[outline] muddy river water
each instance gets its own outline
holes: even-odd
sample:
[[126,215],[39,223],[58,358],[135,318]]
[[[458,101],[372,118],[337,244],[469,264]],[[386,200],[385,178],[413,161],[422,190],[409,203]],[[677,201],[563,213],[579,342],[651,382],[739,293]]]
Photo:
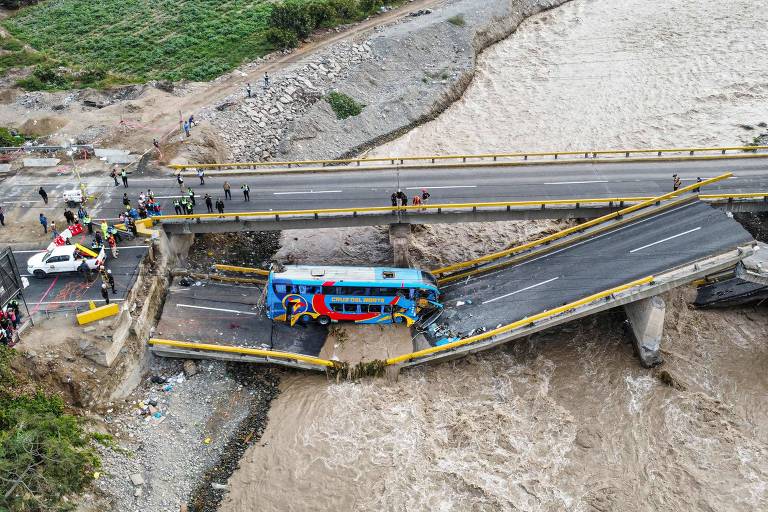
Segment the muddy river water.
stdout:
[[[505,348],[451,363],[404,372],[395,384],[381,380],[361,383],[327,384],[324,377],[302,374],[285,377],[261,443],[249,449],[229,483],[231,490],[220,509],[226,511],[342,510],[443,511],[519,510],[550,511],[630,511],[663,510],[743,511],[768,510],[768,320],[766,307],[716,312],[690,311],[684,291],[669,296],[664,345],[668,386],[655,373],[639,367],[623,335],[620,315],[605,314]],[[750,139],[754,133],[739,127],[768,120],[768,8],[753,0],[577,0],[525,22],[513,36],[488,50],[480,58],[478,74],[464,97],[437,119],[376,151],[405,154],[731,144]]]

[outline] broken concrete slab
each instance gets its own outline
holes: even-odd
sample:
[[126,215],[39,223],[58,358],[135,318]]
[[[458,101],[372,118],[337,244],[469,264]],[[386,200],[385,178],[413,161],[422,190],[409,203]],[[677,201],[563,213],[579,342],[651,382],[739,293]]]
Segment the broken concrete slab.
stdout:
[[60,159],[56,158],[26,158],[22,161],[24,167],[52,167],[57,165],[60,163]]
[[114,155],[110,156],[104,157],[101,159],[104,160],[107,164],[112,165],[128,164],[136,162],[140,159],[140,155]]
[[409,252],[411,228],[411,224],[405,223],[399,223],[397,224],[391,224],[389,232],[390,243],[393,249],[394,263],[395,267],[410,268]]
[[665,304],[662,298],[658,296],[648,298],[627,304],[624,306],[632,331],[635,348],[643,366],[649,368],[660,364],[664,361],[659,350],[663,333],[665,310]]
[[5,173],[10,171],[11,169],[11,164],[0,164],[0,173]]
[[94,148],[95,156],[100,158],[103,157],[126,155],[130,154],[130,150],[111,148]]
[[144,485],[145,482],[141,474],[137,473],[136,473],[129,475],[129,478],[131,482],[134,486],[139,486]]

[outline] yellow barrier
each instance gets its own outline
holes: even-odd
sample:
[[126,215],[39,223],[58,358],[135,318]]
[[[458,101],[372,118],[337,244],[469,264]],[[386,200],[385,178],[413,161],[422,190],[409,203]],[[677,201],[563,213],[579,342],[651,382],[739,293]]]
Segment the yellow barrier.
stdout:
[[602,216],[542,238],[538,240],[478,258],[433,270],[433,274],[439,275],[473,266],[524,251],[583,230],[652,205],[658,202],[672,198],[684,193],[730,177],[732,173],[725,174],[699,182],[669,193],[643,201],[613,213]]
[[111,303],[111,304],[99,307],[93,308],[85,312],[77,314],[77,322],[81,325],[96,321],[111,316],[116,315],[119,311],[119,307],[117,303]]
[[268,276],[271,271],[262,269],[256,268],[246,267],[218,264],[214,264],[214,269],[221,271],[225,271],[243,273],[253,273],[259,275]]
[[91,256],[89,257],[94,258],[98,257],[98,254],[90,249],[83,246],[79,244],[75,244],[75,247],[81,252],[86,255]]
[[550,156],[556,159],[560,156],[584,156],[584,158],[595,158],[599,155],[610,155],[625,154],[626,158],[631,154],[650,154],[654,153],[658,156],[671,153],[687,153],[691,155],[698,152],[719,152],[724,155],[727,151],[748,151],[767,150],[768,146],[734,146],[707,148],[698,147],[654,149],[602,150],[541,152],[523,152],[476,154],[413,156],[389,157],[359,158],[328,160],[310,160],[271,162],[236,162],[212,164],[173,164],[168,167],[179,170],[188,169],[210,169],[256,167],[287,167],[307,165],[315,165],[330,166],[339,165],[384,162],[388,162],[393,165],[397,162],[429,161],[433,164],[437,161],[460,160],[464,163],[468,160],[489,159],[496,161],[500,158],[514,158],[543,157]]
[[[281,217],[295,215],[315,215],[339,213],[375,213],[420,211],[425,210],[477,209],[484,208],[568,205],[626,203],[632,203],[655,200],[652,196],[632,197],[590,198],[497,202],[432,204],[419,206],[409,206],[393,207],[389,206],[336,208],[309,210],[261,211],[220,214],[163,215],[145,219],[150,226],[153,221],[176,220],[221,219],[236,219],[252,217]],[[699,197],[706,200],[752,198],[768,197],[768,191],[758,193],[740,194],[700,195]],[[695,184],[701,186],[704,182]]]
[[154,345],[162,345],[186,349],[247,355],[299,361],[325,367],[333,367],[337,366],[337,362],[304,355],[292,353],[244,347],[239,347],[208,344],[160,339],[150,338],[147,343]]
[[562,306],[532,316],[483,333],[440,346],[432,347],[385,360],[387,365],[393,365],[440,352],[449,350],[493,337],[530,324],[539,320],[551,317],[556,315],[622,291],[653,282],[653,275],[607,290],[589,296]]

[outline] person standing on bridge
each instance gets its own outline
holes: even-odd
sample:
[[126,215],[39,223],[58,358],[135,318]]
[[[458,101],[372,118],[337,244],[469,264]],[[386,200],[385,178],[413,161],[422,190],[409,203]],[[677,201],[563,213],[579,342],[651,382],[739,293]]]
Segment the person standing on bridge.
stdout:
[[42,186],[40,186],[38,192],[39,194],[43,200],[46,205],[48,204],[48,196],[46,192]]
[[224,202],[219,198],[217,198],[216,204],[216,208],[219,214],[223,214],[224,212]]
[[117,170],[114,166],[110,173],[110,177],[112,177],[114,182],[114,186],[119,186],[118,180],[117,177]]
[[125,168],[124,167],[121,171],[121,177],[123,185],[126,189],[128,186],[128,178],[127,173]]
[[392,207],[397,207],[398,205],[398,197],[397,192],[393,192],[391,195],[391,201]]
[[421,189],[421,196],[422,204],[426,205],[431,195],[430,194],[426,189]]
[[184,180],[181,174],[181,170],[180,169],[176,176],[177,180],[177,184],[178,184],[180,189],[180,193],[184,194],[184,190],[183,183],[184,185]]
[[421,197],[419,194],[415,194],[412,199],[412,204],[414,207],[418,207],[421,206]]
[[205,196],[205,203],[207,208],[207,212],[209,213],[213,213],[213,203],[212,199],[208,193],[206,193]]
[[189,203],[190,203],[192,207],[196,206],[195,195],[193,189],[190,187],[188,187],[187,192],[189,199]]
[[179,199],[174,199],[173,204],[175,212],[177,215],[181,215],[182,213],[180,204]]
[[678,175],[677,174],[673,174],[673,191],[677,191],[680,187],[681,185],[681,181]]
[[249,193],[249,189],[250,191],[248,184],[244,184],[240,187],[243,192],[244,197],[244,201],[249,202],[250,200]]
[[201,186],[205,184],[204,179],[204,170],[199,168],[197,171],[197,175],[200,181],[200,184]]
[[225,199],[229,200],[233,199],[231,197],[231,185],[227,182],[229,181],[225,181],[223,187],[225,195]]
[[110,303],[109,293],[108,292],[107,285],[103,283],[101,287],[101,294],[107,305],[111,304]]
[[397,194],[396,193],[398,200],[399,206],[408,206],[408,196],[400,189],[398,189]]
[[86,226],[88,230],[88,234],[91,235],[93,234],[93,229],[92,220],[88,212],[85,212],[85,216],[83,218],[83,222]]

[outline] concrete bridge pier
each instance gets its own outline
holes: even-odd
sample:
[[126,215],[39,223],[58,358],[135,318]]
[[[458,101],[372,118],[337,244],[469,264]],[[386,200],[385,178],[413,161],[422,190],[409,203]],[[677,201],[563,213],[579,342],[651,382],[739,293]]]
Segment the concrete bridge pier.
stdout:
[[389,235],[391,245],[392,245],[394,257],[394,267],[407,268],[411,266],[409,258],[409,254],[408,250],[410,245],[411,224],[407,223],[399,223],[395,224],[390,224]]
[[642,365],[647,368],[659,365],[664,361],[659,350],[663,333],[665,313],[665,303],[660,296],[654,296],[624,305],[624,307],[632,332],[634,346]]

